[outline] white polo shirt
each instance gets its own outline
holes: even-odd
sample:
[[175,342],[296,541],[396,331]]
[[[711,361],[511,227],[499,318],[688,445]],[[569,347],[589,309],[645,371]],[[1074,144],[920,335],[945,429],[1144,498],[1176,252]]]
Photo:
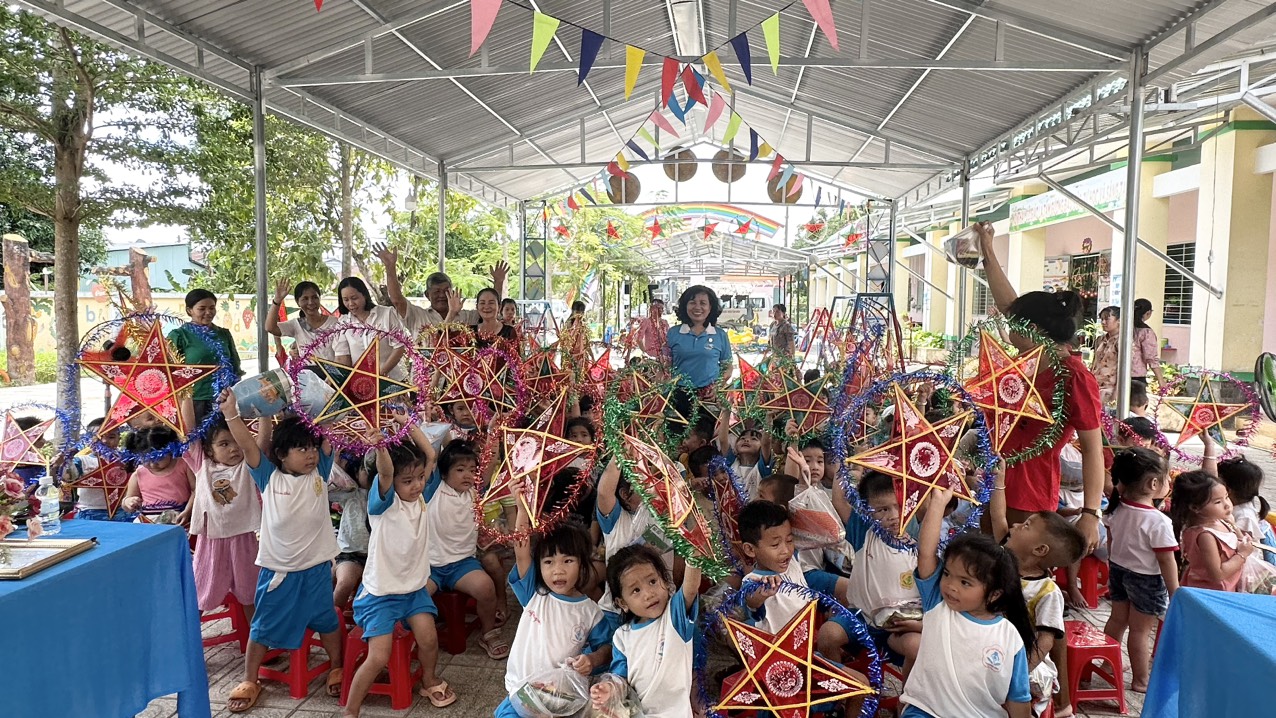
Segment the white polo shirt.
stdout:
[[444,566],[474,556],[477,544],[478,530],[474,514],[475,493],[473,489],[465,492],[458,492],[443,481],[436,467],[423,495],[430,505],[429,518],[432,537],[429,549],[431,566],[437,567]]
[[409,503],[398,497],[393,484],[383,493],[375,481],[368,495],[368,512],[371,529],[368,547],[368,556],[362,579],[365,592],[376,596],[399,595],[416,592],[425,586],[430,574],[430,530],[427,505],[424,497]]
[[667,608],[659,618],[629,623],[620,627],[613,636],[613,656],[610,672],[627,679],[637,694],[644,714],[649,718],[690,718],[692,714],[691,700],[693,653],[693,640],[698,612],[698,599],[688,613],[684,592],[680,588],[670,598]]
[[304,475],[289,474],[277,469],[264,453],[259,456],[257,468],[251,470],[253,479],[261,492],[262,502],[261,527],[257,565],[279,573],[298,572],[332,560],[339,552],[331,521],[326,482],[333,464],[333,454],[321,452],[316,470]]

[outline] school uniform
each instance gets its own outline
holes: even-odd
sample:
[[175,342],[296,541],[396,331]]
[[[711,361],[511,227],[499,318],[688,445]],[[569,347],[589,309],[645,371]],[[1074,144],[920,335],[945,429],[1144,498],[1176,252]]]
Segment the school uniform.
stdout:
[[692,688],[693,640],[699,605],[698,598],[688,610],[683,590],[679,589],[672,595],[664,613],[658,618],[628,623],[617,630],[613,637],[613,656],[609,672],[627,679],[636,692],[646,718],[691,718],[692,712],[690,696]]
[[230,466],[218,464],[204,456],[202,445],[198,442],[192,445],[185,458],[194,470],[196,486],[192,502],[190,534],[197,537],[193,558],[198,604],[201,611],[213,610],[220,606],[228,592],[243,605],[252,605],[259,571],[255,561],[259,548],[257,533],[261,525],[261,499],[247,463]]
[[[1036,631],[1049,631],[1057,641],[1064,639],[1064,601],[1062,592],[1050,574],[1031,578],[1021,578],[1021,583],[1031,622]],[[1034,715],[1042,715],[1052,700],[1052,696],[1059,690],[1057,666],[1047,654],[1030,673],[1030,685],[1037,687],[1043,698],[1033,705]]]
[[362,580],[362,587],[353,604],[355,621],[363,630],[365,639],[392,633],[396,624],[416,615],[424,613],[438,615],[427,588],[430,571],[429,547],[431,543],[427,504],[423,496],[411,502],[400,499],[392,484],[383,491],[378,481],[368,493],[368,515],[371,528],[368,549],[368,557]]
[[[749,622],[761,629],[775,634],[809,603],[808,599],[796,592],[781,588],[775,595],[766,599],[762,606],[752,612]],[[800,563],[795,555],[783,573],[778,574],[767,569],[757,568],[743,578],[747,581],[760,582],[764,577],[779,575],[783,581],[804,588],[808,588]]]
[[[403,332],[405,327],[398,314],[392,306],[377,305],[370,308],[367,318],[362,321],[350,314],[343,315],[341,322],[353,326],[364,326],[387,332]],[[372,343],[373,339],[382,336],[376,332],[346,331],[336,335],[332,342],[333,351],[338,355],[347,354],[352,362],[356,362]],[[383,341],[379,343],[377,365],[398,347],[396,342]],[[388,376],[392,379],[403,381],[409,377],[403,361],[389,369]]]
[[481,564],[475,557],[478,535],[477,524],[474,517],[474,489],[462,492],[455,490],[446,483],[436,468],[423,494],[431,507],[429,518],[432,537],[429,549],[431,569],[431,578],[440,590],[453,590],[460,579],[473,571],[483,571]]
[[760,483],[762,479],[769,477],[772,473],[771,467],[759,457],[755,464],[743,465],[732,449],[727,454],[726,459],[732,471],[740,481],[744,488],[747,496],[747,501],[757,500]]
[[[632,513],[625,509],[618,498],[609,514],[594,509],[603,535],[605,561],[609,561],[622,548],[637,544],[652,544],[657,550],[666,549],[668,543],[657,521],[644,503]],[[610,593],[610,587],[605,585],[603,595],[598,602],[605,614],[604,619],[613,632],[621,625],[621,615]],[[670,549],[661,553],[666,568],[672,570],[675,558],[674,552]]]

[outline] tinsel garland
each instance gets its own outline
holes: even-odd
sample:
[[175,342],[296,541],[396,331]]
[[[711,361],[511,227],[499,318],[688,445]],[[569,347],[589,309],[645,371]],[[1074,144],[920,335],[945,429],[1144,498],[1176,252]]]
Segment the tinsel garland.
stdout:
[[[60,484],[66,461],[73,457],[85,440],[83,436],[78,444],[74,439],[79,433],[79,427],[73,413],[54,406],[38,402],[23,402],[0,410],[0,416],[7,412],[16,417],[29,411],[52,413],[57,423],[57,435],[61,437],[60,445],[50,453],[55,458],[47,463],[46,471],[52,468],[54,483]],[[41,451],[43,457],[49,455]]]
[[[667,401],[664,420],[659,423],[660,432],[645,432],[644,439],[649,438],[668,455],[674,455],[682,441],[689,435],[694,416],[698,414],[700,406],[698,395],[688,390],[691,400],[690,416],[681,417],[682,421],[673,420],[668,417],[669,410],[674,409],[672,397],[682,385],[682,376],[666,365],[652,361],[641,362],[621,370],[613,379],[603,402],[602,425],[605,436],[608,422],[606,408],[609,403],[619,404],[625,411],[620,415],[637,413],[640,395],[647,393],[657,394]],[[639,378],[647,379],[652,368],[667,372],[669,376],[650,381],[651,385],[645,392],[636,391],[634,395],[623,401],[619,398],[620,390],[629,382],[637,382]],[[621,431],[634,420],[629,419],[620,427],[615,427]]]
[[[86,448],[99,457],[108,461],[119,461],[137,465],[171,456],[179,457],[185,454],[191,445],[201,440],[218,417],[219,412],[214,411],[208,413],[191,433],[164,447],[138,453],[124,448],[111,448],[93,436],[87,436],[73,448],[75,453]],[[98,323],[82,337],[77,355],[77,362],[64,369],[66,381],[78,387],[82,369],[79,362],[86,354],[100,352],[105,341],[117,337],[120,328],[130,323],[146,325],[155,322],[170,322],[180,326],[188,324],[186,320],[171,314],[155,312],[134,312],[117,319]],[[213,392],[215,397],[238,380],[236,370],[216,334],[207,326],[189,323],[189,327],[215,355],[219,368],[213,375]],[[175,348],[165,334],[164,340],[175,357],[182,358],[183,354]],[[72,416],[78,418],[81,406],[73,407]],[[108,388],[116,388],[111,383],[102,380]],[[174,399],[180,413],[180,404],[174,394]]]
[[[883,542],[899,550],[916,550],[916,542],[910,538],[901,538],[885,529],[869,510],[866,500],[858,494],[847,459],[849,442],[845,427],[852,422],[859,422],[866,407],[875,402],[897,384],[928,382],[947,388],[963,401],[973,406],[973,400],[960,383],[948,375],[926,370],[893,374],[876,382],[847,406],[844,415],[831,422],[830,434],[834,459],[838,467],[838,478],[848,502]],[[980,480],[975,494],[979,503],[972,510],[964,526],[953,534],[977,528],[994,482],[993,469],[996,459],[986,422],[981,412],[974,411],[971,429],[977,433],[976,456],[972,456]]]
[[[1033,344],[1045,347],[1042,354],[1055,378],[1050,398],[1052,424],[1046,424],[1032,444],[1018,451],[1004,455],[1002,459],[1008,467],[1036,458],[1057,444],[1062,436],[1067,423],[1066,391],[1071,372],[1057,343],[1043,333],[1032,323],[1008,316],[997,316],[972,324],[968,333],[957,343],[949,354],[948,373],[955,377],[962,378],[962,359],[971,357],[971,349],[978,344],[981,334],[986,331],[998,336],[1003,323],[1009,332],[1024,337]],[[1033,376],[1029,382],[1036,382]],[[982,417],[982,410],[977,410]]]
[[[797,595],[809,601],[814,601],[834,615],[847,621],[854,634],[851,638],[863,646],[869,657],[868,675],[869,684],[875,693],[866,697],[860,713],[860,718],[869,718],[876,715],[880,694],[883,688],[882,658],[865,622],[858,611],[853,612],[831,597],[812,589],[787,582],[780,582],[779,591]],[[740,589],[727,594],[718,608],[705,614],[704,629],[696,632],[693,665],[693,670],[702,705],[705,709],[705,714],[714,718],[730,718],[713,709],[714,701],[707,690],[710,683],[707,673],[708,651],[708,640],[711,633],[722,631],[727,617],[745,603],[749,596],[765,587],[762,583],[746,580]]]
[[[715,488],[712,477],[717,472],[724,473],[728,478],[729,483],[738,501],[738,505],[742,507],[748,503],[748,496],[743,484],[724,456],[719,455],[710,460],[708,467],[710,477],[706,494],[712,502],[720,540],[724,554],[737,574],[743,575],[747,569],[736,552],[731,542],[731,538],[724,529],[724,515],[723,502]],[[734,521],[738,516],[728,517]]]
[[[520,542],[529,539],[535,535],[542,535],[555,529],[565,521],[582,498],[593,485],[592,475],[597,459],[598,453],[596,449],[587,456],[585,468],[580,469],[579,480],[572,483],[570,492],[562,504],[547,515],[541,517],[540,525],[522,530],[501,531],[493,527],[486,521],[485,510],[491,506],[482,503],[482,496],[486,489],[476,490],[473,505],[474,517],[481,537],[489,542],[502,543]],[[491,431],[483,449],[481,468],[489,464],[494,454],[494,445],[499,445],[503,439],[503,426]],[[550,485],[554,479],[552,475],[542,482]],[[495,471],[500,472],[500,466]]]
[[[1219,461],[1236,456],[1250,441],[1263,417],[1258,396],[1250,384],[1239,380],[1229,373],[1192,366],[1180,367],[1178,376],[1158,387],[1156,405],[1149,408],[1147,413],[1152,416],[1157,416],[1162,403],[1169,397],[1176,396],[1178,391],[1183,388],[1189,379],[1196,379],[1201,382],[1208,382],[1218,380],[1229,383],[1240,389],[1249,408],[1234,418],[1248,420],[1247,426],[1237,430],[1235,440],[1228,444],[1228,448],[1215,458]],[[1199,464],[1204,461],[1204,456],[1191,453],[1180,447],[1173,446],[1161,431],[1158,424],[1158,432],[1165,445],[1182,461],[1193,464]],[[1184,417],[1185,422],[1189,419]]]

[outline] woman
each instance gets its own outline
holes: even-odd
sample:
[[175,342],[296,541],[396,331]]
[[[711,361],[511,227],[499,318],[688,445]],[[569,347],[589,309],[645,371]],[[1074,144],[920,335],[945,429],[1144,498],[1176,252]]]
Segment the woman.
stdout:
[[[314,337],[323,329],[335,326],[339,319],[323,311],[319,286],[313,282],[307,281],[299,282],[293,291],[294,298],[301,311],[300,316],[280,322],[279,318],[290,282],[287,278],[281,278],[277,283],[274,298],[266,318],[266,331],[276,337],[293,337],[292,353],[294,357],[313,341]],[[317,348],[316,355],[324,359],[335,360],[336,356],[333,350],[333,343],[329,342],[324,346]]]
[[676,399],[677,407],[686,417],[690,407],[690,402],[685,390],[700,392],[729,380],[732,374],[732,351],[727,332],[716,329],[716,321],[723,308],[714,291],[703,285],[696,285],[685,290],[679,299],[675,314],[680,324],[669,329],[666,336],[672,367],[684,391]]
[[[217,297],[207,289],[193,289],[185,296],[185,305],[190,321],[171,331],[167,337],[178,351],[182,352],[184,363],[192,365],[218,365],[220,356],[225,356],[229,361],[237,379],[244,375],[236,344],[229,330],[213,324],[217,311]],[[214,408],[214,377],[208,376],[195,383],[192,398],[197,426]],[[220,348],[212,346],[211,342],[216,342]],[[196,328],[201,326],[207,333]]]
[[[1005,315],[1032,324],[1047,339],[1046,352],[1054,355],[1067,371],[1063,396],[1065,425],[1057,440],[1034,458],[1022,461],[1006,469],[1006,490],[1007,516],[1011,525],[1023,522],[1032,512],[1057,510],[1061,477],[1060,454],[1074,430],[1081,446],[1084,501],[1081,515],[1076,525],[1086,539],[1086,553],[1092,552],[1099,542],[1100,503],[1103,495],[1104,469],[1100,423],[1101,408],[1097,381],[1070,346],[1081,323],[1083,301],[1077,293],[1037,291],[1018,296],[996,258],[993,246],[994,232],[990,222],[976,224],[985,263],[988,283],[998,309]],[[1048,426],[1039,421],[1019,421],[1003,446],[1003,456],[1023,451],[1035,443]],[[1052,405],[1057,377],[1047,360],[1041,363],[1034,384],[1045,401]],[[1012,341],[1022,352],[1035,346],[1028,338],[1012,333]]]
[[1134,302],[1133,310],[1135,321],[1131,357],[1131,383],[1142,383],[1145,390],[1147,386],[1149,369],[1154,374],[1159,384],[1165,384],[1161,366],[1158,337],[1146,322],[1153,312],[1152,304],[1148,299],[1140,298]]
[[[346,324],[363,326],[385,331],[405,331],[404,324],[392,306],[380,306],[375,303],[364,281],[356,277],[345,277],[338,285],[340,321]],[[372,332],[346,331],[334,337],[331,344],[337,363],[350,366],[361,357],[378,334]],[[408,372],[398,363],[405,350],[396,343],[382,339],[378,346],[378,366],[381,374],[397,380],[404,380]]]
[[[512,342],[515,338],[514,328],[501,321],[499,316],[500,296],[494,288],[483,288],[478,294],[476,300],[476,308],[479,319],[478,323],[469,327],[475,336],[475,346],[480,349],[494,345],[500,338]],[[460,294],[454,291],[449,293],[449,311],[445,322],[454,322],[461,309],[464,301]]]
[[1091,368],[1099,387],[1101,402],[1106,406],[1114,399],[1117,382],[1119,363],[1120,307],[1110,306],[1100,311],[1099,316],[1102,332],[1096,339]]

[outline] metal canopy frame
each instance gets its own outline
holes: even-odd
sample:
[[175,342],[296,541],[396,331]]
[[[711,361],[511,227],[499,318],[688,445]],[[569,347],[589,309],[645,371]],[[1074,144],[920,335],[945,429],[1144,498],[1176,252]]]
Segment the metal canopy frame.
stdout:
[[807,268],[812,262],[812,256],[806,252],[760,241],[727,232],[712,232],[707,239],[701,228],[694,228],[671,234],[662,244],[645,249],[644,254],[649,261],[653,273],[702,274],[732,274],[736,273],[779,274]]

